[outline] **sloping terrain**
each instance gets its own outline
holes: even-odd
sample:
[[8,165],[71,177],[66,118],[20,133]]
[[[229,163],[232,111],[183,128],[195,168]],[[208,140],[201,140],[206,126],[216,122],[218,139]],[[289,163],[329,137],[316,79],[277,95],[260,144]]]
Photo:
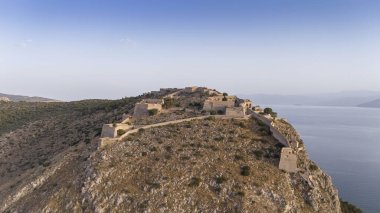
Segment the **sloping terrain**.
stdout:
[[[43,183],[50,174],[52,170],[59,169],[62,165],[76,157],[79,159],[85,158],[96,149],[97,145],[94,139],[100,135],[102,122],[114,122],[123,111],[128,110],[134,106],[135,99],[124,99],[117,101],[107,101],[95,100],[67,103],[18,103],[14,102],[0,103],[0,128],[0,173],[0,203],[5,201],[9,196],[13,196],[15,201],[34,190],[35,186],[31,187],[30,184]],[[7,201],[11,203],[13,198]]]
[[[148,93],[142,96],[114,101],[95,100],[66,103],[1,103],[0,139],[0,212],[203,212],[341,212],[338,194],[330,178],[314,163],[309,160],[305,149],[300,150],[298,161],[300,172],[292,174],[281,171],[278,167],[282,145],[273,137],[268,129],[255,119],[223,119],[214,117],[142,130],[130,135],[121,141],[101,149],[97,148],[102,124],[120,121],[122,113],[131,112],[135,103],[143,98],[158,96]],[[138,123],[152,123],[192,116],[192,111],[179,110],[173,116],[164,113],[137,120]],[[281,129],[287,136],[301,140],[295,130],[285,121],[280,122]],[[194,106],[193,100],[186,103],[187,97],[182,97],[181,104]],[[169,110],[165,113],[173,113]]]

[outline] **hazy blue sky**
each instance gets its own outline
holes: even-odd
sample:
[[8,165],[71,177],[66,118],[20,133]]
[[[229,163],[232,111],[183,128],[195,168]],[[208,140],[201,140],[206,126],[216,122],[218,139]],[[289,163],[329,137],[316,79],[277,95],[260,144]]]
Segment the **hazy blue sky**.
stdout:
[[7,93],[44,96],[65,100],[73,100],[85,98],[116,98],[133,95],[163,87],[183,87],[187,85],[204,85],[233,93],[270,93],[289,94],[331,92],[347,90],[380,90],[380,0],[263,0],[259,1],[191,0],[148,0],[120,1],[106,0],[0,0],[0,92]]

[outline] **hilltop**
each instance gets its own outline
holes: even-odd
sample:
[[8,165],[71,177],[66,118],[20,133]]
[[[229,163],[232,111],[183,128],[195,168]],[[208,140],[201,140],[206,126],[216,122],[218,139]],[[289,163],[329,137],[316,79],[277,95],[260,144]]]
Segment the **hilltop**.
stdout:
[[184,89],[164,89],[147,93],[140,96],[113,101],[97,100],[63,103],[28,103],[2,102],[0,125],[0,198],[0,212],[58,212],[62,211],[79,212],[211,212],[215,210],[219,212],[342,212],[339,197],[330,177],[308,158],[305,145],[295,129],[284,119],[280,118],[270,109],[262,109],[249,100],[243,99],[203,87],[189,87]]
[[28,102],[57,102],[57,100],[46,98],[34,96],[33,97],[27,96],[17,95],[13,95],[0,93],[0,101],[12,101],[17,102],[21,101]]

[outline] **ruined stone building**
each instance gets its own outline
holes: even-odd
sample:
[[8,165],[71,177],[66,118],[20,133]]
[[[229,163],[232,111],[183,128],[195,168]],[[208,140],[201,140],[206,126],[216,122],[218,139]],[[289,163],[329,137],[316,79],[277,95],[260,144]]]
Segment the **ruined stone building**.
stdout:
[[158,112],[162,111],[162,106],[164,103],[165,102],[161,99],[145,99],[135,105],[134,112],[133,116],[145,116],[149,115],[149,110],[155,109],[159,111]]
[[252,108],[252,103],[250,100],[246,100],[240,99],[235,96],[227,96],[219,95],[217,96],[209,97],[204,103],[203,110],[221,112],[227,116],[236,117],[240,117],[248,114],[247,110]]
[[101,138],[114,138],[118,137],[118,130],[122,129],[126,131],[130,130],[133,127],[129,124],[123,124],[119,123],[117,124],[104,124],[102,128]]
[[284,170],[284,171],[294,173],[292,172],[297,172],[297,153],[295,153],[291,147],[283,147],[281,151],[281,156],[279,165],[279,169]]

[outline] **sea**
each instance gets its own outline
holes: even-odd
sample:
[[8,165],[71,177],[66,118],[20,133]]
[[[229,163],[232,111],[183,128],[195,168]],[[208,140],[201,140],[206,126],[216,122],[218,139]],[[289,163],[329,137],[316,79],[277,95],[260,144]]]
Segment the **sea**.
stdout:
[[303,106],[295,105],[262,105],[262,107],[270,107],[277,112],[279,117],[286,118],[296,129],[302,137],[311,160],[315,161],[321,168],[331,176],[334,184],[337,188],[342,199],[355,205],[368,213],[380,213],[380,109],[372,108],[348,107]]

